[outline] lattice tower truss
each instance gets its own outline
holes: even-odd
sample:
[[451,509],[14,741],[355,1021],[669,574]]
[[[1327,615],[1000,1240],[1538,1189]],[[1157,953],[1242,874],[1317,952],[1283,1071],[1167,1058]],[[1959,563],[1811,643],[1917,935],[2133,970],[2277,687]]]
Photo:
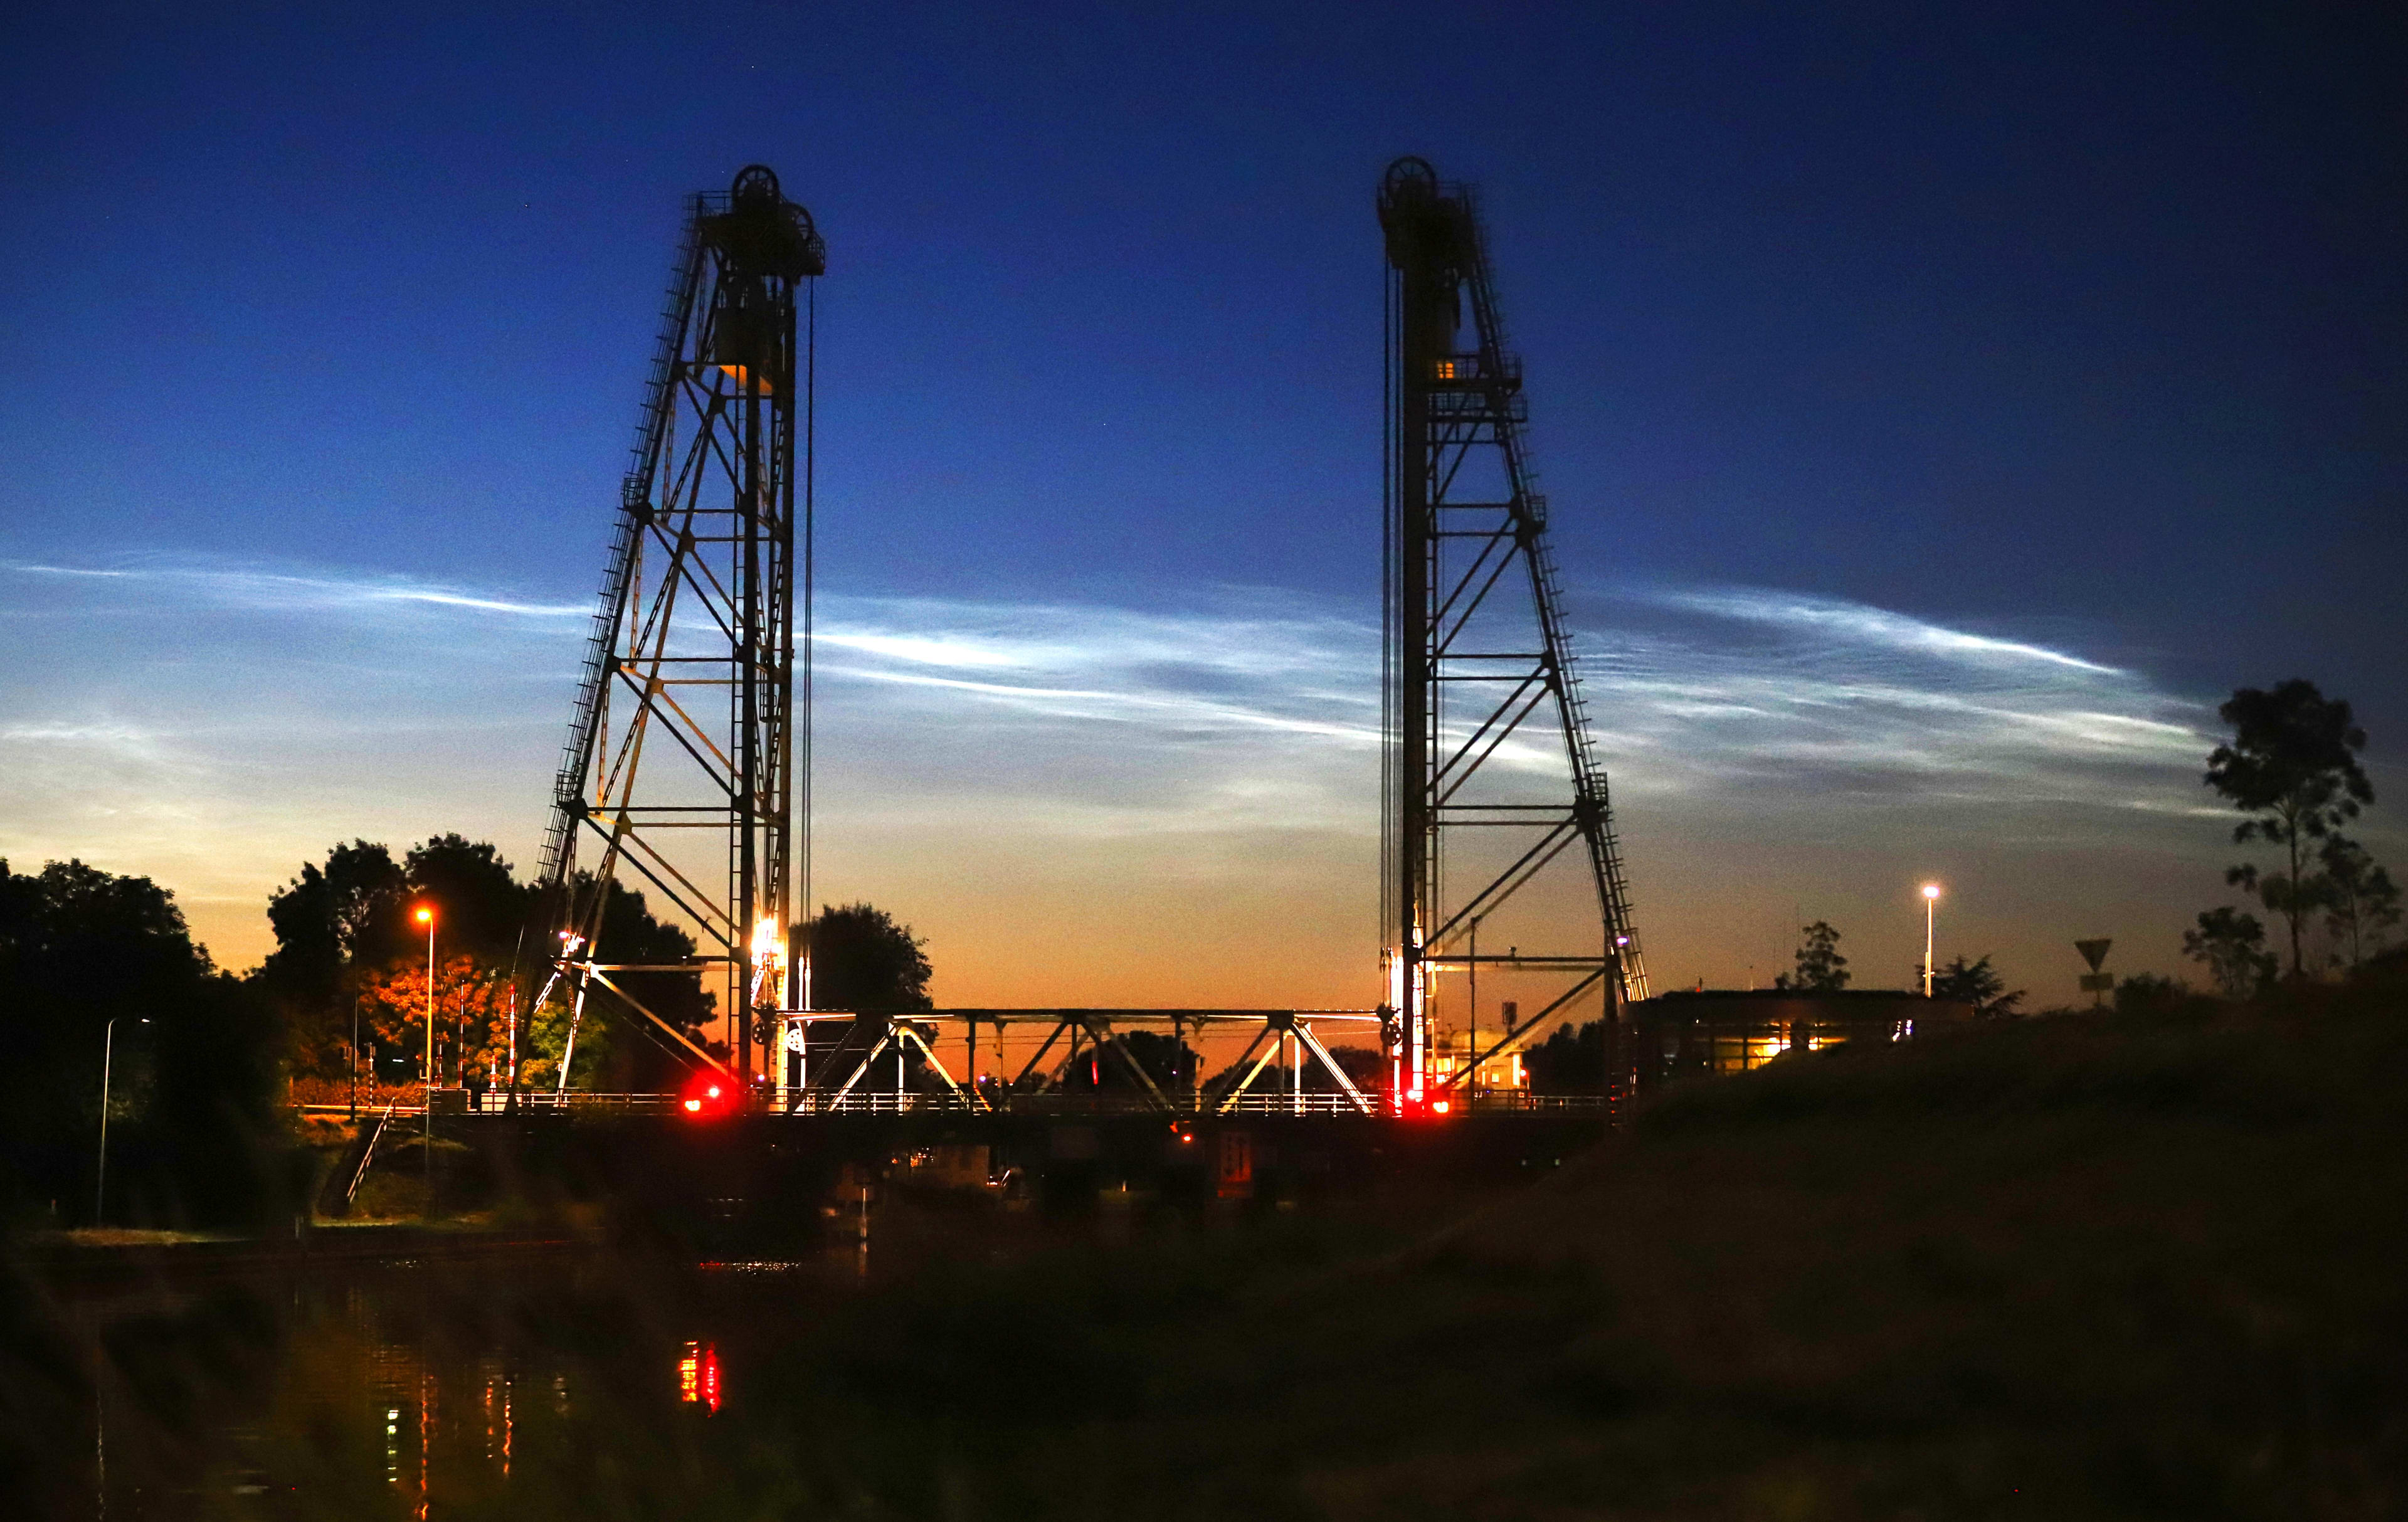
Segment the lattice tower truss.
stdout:
[[[1441,183],[1426,161],[1404,157],[1388,167],[1378,200],[1388,261],[1383,926],[1392,1105],[1429,1104],[1587,995],[1602,993],[1611,1018],[1621,1001],[1646,997],[1646,980],[1609,800],[1608,776],[1597,754],[1546,530],[1546,509],[1527,461],[1521,364],[1506,344],[1475,202],[1467,187]],[[1485,969],[1493,988],[1536,994],[1534,1013],[1504,1004],[1484,1032],[1477,983]],[[1443,1012],[1461,1031],[1462,1060],[1434,1064],[1435,1017]],[[1552,946],[1568,923],[1598,925],[1596,946]]]
[[[703,1063],[715,1060],[632,995],[621,972],[699,971],[727,1020],[736,1074],[749,1077],[773,1012],[786,1003],[786,940],[797,892],[808,904],[815,279],[824,272],[824,247],[806,208],[784,197],[771,170],[755,165],[739,173],[727,194],[692,197],[554,794],[539,877],[552,922],[547,984],[574,998],[570,1051],[590,994],[604,990]],[[696,959],[671,967],[630,961],[604,934],[609,897],[620,884],[645,890],[650,907],[669,910],[696,934]]]

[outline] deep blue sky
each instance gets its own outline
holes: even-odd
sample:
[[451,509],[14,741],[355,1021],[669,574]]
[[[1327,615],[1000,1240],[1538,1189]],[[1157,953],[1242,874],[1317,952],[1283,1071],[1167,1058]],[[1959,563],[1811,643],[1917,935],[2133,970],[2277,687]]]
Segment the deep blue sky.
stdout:
[[[1273,588],[1358,609],[1376,596],[1380,251],[1370,197],[1384,162],[1412,151],[1482,189],[1566,570],[1590,610],[1634,586],[1765,588],[2074,652],[2188,701],[2301,673],[2358,700],[2396,791],[2408,695],[2398,654],[2408,553],[2408,49],[2375,19],[2101,7],[1555,8],[1280,5],[1160,17],[1163,7],[19,7],[0,34],[0,559],[84,569],[189,560],[403,578],[565,605],[594,587],[682,196],[767,161],[825,233],[820,431],[826,585],[854,596],[1140,608],[1191,604],[1211,588]],[[108,643],[26,615],[12,720],[37,727]],[[525,707],[552,726],[566,697],[545,687]],[[78,839],[19,827],[19,854]]]

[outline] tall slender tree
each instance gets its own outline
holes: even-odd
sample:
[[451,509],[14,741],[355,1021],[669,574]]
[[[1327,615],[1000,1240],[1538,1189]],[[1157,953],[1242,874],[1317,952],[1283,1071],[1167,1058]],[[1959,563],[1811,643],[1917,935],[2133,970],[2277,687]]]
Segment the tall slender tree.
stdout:
[[2402,921],[2401,891],[2385,868],[2356,841],[2335,834],[2326,839],[2318,854],[2326,887],[2323,897],[2327,930],[2338,945],[2346,945],[2348,965],[2356,967],[2363,960],[2366,944],[2372,940],[2378,948],[2386,932]]
[[1776,976],[1776,988],[1807,992],[1837,992],[1844,989],[1852,977],[1845,969],[1849,959],[1837,951],[1841,934],[1827,922],[1818,921],[1801,927],[1802,941],[1795,955],[1795,972]]
[[2322,904],[2330,884],[2310,868],[2316,842],[2330,836],[2374,800],[2372,785],[2357,758],[2368,739],[2345,700],[2325,697],[2313,682],[2292,678],[2269,690],[2239,688],[2218,712],[2233,728],[2232,738],[2211,753],[2204,783],[2248,816],[2233,832],[2236,844],[2262,840],[2285,853],[2281,869],[2263,872],[2252,862],[2229,869],[2227,881],[2253,893],[2288,922],[2292,976],[2305,976],[2302,926]]
[[2229,998],[2244,998],[2272,982],[2279,969],[2279,959],[2264,950],[2264,927],[2257,917],[2230,906],[2222,906],[2198,914],[2196,927],[2183,933],[2184,955],[2206,965],[2220,991]]

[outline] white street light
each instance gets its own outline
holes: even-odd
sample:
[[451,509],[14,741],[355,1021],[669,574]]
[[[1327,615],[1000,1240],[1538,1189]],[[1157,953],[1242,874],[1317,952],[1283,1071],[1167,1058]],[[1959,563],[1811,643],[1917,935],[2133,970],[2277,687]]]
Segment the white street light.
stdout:
[[1927,943],[1923,968],[1924,977],[1924,996],[1928,999],[1933,997],[1934,923],[1937,900],[1941,895],[1940,884],[1928,883],[1922,886],[1921,893],[1927,906]]
[[[108,1112],[113,1045],[113,1027],[119,1016],[112,1016],[105,1025],[103,1093],[100,1112],[98,1155],[96,1173],[94,1226],[102,1225],[104,1218],[105,1183],[107,1150],[107,1124]],[[149,1024],[149,1017],[137,1017],[137,1024]]]

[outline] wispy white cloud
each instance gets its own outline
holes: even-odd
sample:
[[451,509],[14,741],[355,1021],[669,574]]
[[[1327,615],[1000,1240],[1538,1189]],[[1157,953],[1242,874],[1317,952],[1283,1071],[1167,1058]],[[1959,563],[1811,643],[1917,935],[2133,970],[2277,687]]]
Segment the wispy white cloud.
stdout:
[[538,603],[430,581],[401,576],[302,571],[206,556],[171,557],[153,555],[132,557],[119,566],[94,567],[11,561],[0,567],[22,577],[122,583],[128,589],[118,605],[135,605],[145,593],[159,602],[208,605],[237,613],[365,613],[423,606],[542,620],[572,619],[591,612],[590,605]]
[[[0,564],[0,608],[82,625],[29,638],[0,681],[0,755],[13,781],[0,805],[0,853],[26,855],[165,850],[182,831],[198,897],[257,897],[327,840],[352,834],[475,827],[531,855],[583,645],[588,606],[520,592],[316,567],[150,556],[105,566]],[[1213,838],[1239,854],[1281,851],[1276,836],[1367,840],[1375,827],[1379,631],[1362,609],[1300,593],[1193,590],[1146,608],[827,594],[819,603],[818,772],[823,841],[857,829],[937,849],[975,830],[1039,839],[1178,840],[1182,861]],[[1866,828],[1900,827],[1917,807],[2077,805],[2100,819],[2193,815],[2208,712],[2131,669],[2000,631],[1964,631],[1878,608],[1752,587],[1612,588],[1584,596],[1577,633],[1591,713],[1635,842],[1674,834],[1693,805],[1752,820],[1769,840],[1850,802],[1879,805]],[[1543,734],[1498,753],[1506,781],[1534,785],[1563,764]]]
[[1873,607],[1756,588],[1660,588],[1640,595],[1665,607],[1688,610],[1722,619],[1765,625],[1800,635],[1822,638],[1834,647],[1909,653],[1973,665],[1995,666],[2032,663],[2096,675],[2122,676],[2118,669],[2043,646],[1954,629]]

